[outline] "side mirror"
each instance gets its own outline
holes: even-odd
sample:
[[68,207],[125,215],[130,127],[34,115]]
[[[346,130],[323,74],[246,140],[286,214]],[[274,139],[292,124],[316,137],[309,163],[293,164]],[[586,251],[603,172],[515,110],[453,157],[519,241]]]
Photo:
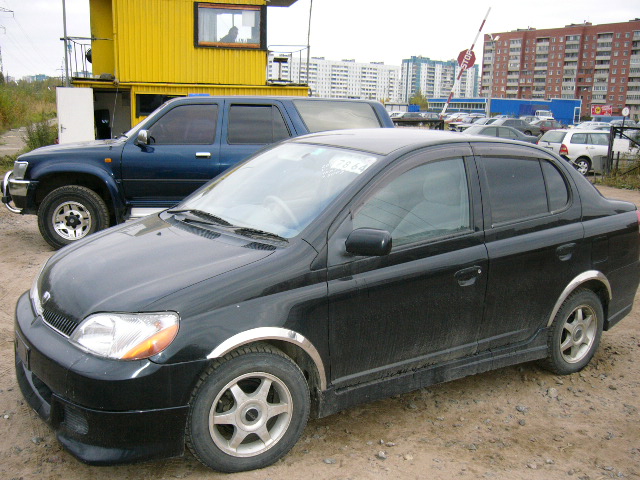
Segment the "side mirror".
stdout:
[[391,235],[388,231],[376,229],[365,228],[361,228],[353,231],[348,237],[345,242],[347,252],[359,256],[383,256],[390,253],[392,246],[392,239]]
[[138,145],[148,145],[149,143],[149,139],[148,130],[139,130],[136,141],[137,146]]

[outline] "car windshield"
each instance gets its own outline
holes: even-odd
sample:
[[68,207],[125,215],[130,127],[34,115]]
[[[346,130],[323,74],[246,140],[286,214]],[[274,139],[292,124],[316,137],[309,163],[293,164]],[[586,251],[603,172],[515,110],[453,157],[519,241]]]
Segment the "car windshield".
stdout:
[[496,121],[496,118],[492,118],[485,117],[481,118],[475,122],[473,122],[477,125],[487,125],[492,123]]
[[268,150],[222,175],[176,207],[176,211],[193,211],[216,217],[233,227],[258,230],[287,238],[295,237],[320,214],[329,203],[360,175],[373,165],[380,157],[372,154],[331,147],[294,143],[287,143]]

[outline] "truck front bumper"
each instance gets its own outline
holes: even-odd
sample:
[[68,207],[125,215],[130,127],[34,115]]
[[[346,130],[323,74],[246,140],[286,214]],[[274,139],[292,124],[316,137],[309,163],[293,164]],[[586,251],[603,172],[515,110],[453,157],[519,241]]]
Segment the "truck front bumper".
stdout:
[[14,213],[23,213],[23,211],[27,205],[28,192],[33,183],[26,180],[19,180],[13,179],[13,171],[9,171],[4,177],[1,185],[2,191],[2,201],[9,210]]

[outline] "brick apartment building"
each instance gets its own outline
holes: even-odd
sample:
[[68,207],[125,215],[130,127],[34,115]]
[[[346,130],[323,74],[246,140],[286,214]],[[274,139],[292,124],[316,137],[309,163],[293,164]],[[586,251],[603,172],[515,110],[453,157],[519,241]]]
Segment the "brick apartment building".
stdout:
[[481,95],[485,97],[529,99],[547,99],[558,98],[582,100],[582,116],[591,116],[591,106],[598,106],[602,109],[611,106],[612,114],[618,116],[626,105],[631,111],[631,118],[638,119],[640,115],[640,18],[626,22],[600,25],[588,23],[568,25],[562,28],[537,30],[533,28],[484,35],[484,51],[481,82]]

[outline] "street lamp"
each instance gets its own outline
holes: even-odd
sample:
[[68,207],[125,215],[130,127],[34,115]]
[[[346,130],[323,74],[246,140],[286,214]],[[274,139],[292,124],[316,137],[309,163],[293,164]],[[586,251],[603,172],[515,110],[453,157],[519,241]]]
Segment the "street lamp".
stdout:
[[494,41],[493,56],[491,63],[491,68],[489,88],[488,96],[487,109],[487,116],[491,117],[491,104],[492,92],[494,76],[495,69],[496,51],[496,43],[500,38],[499,34],[494,38],[492,34],[488,34],[488,35],[493,43]]

